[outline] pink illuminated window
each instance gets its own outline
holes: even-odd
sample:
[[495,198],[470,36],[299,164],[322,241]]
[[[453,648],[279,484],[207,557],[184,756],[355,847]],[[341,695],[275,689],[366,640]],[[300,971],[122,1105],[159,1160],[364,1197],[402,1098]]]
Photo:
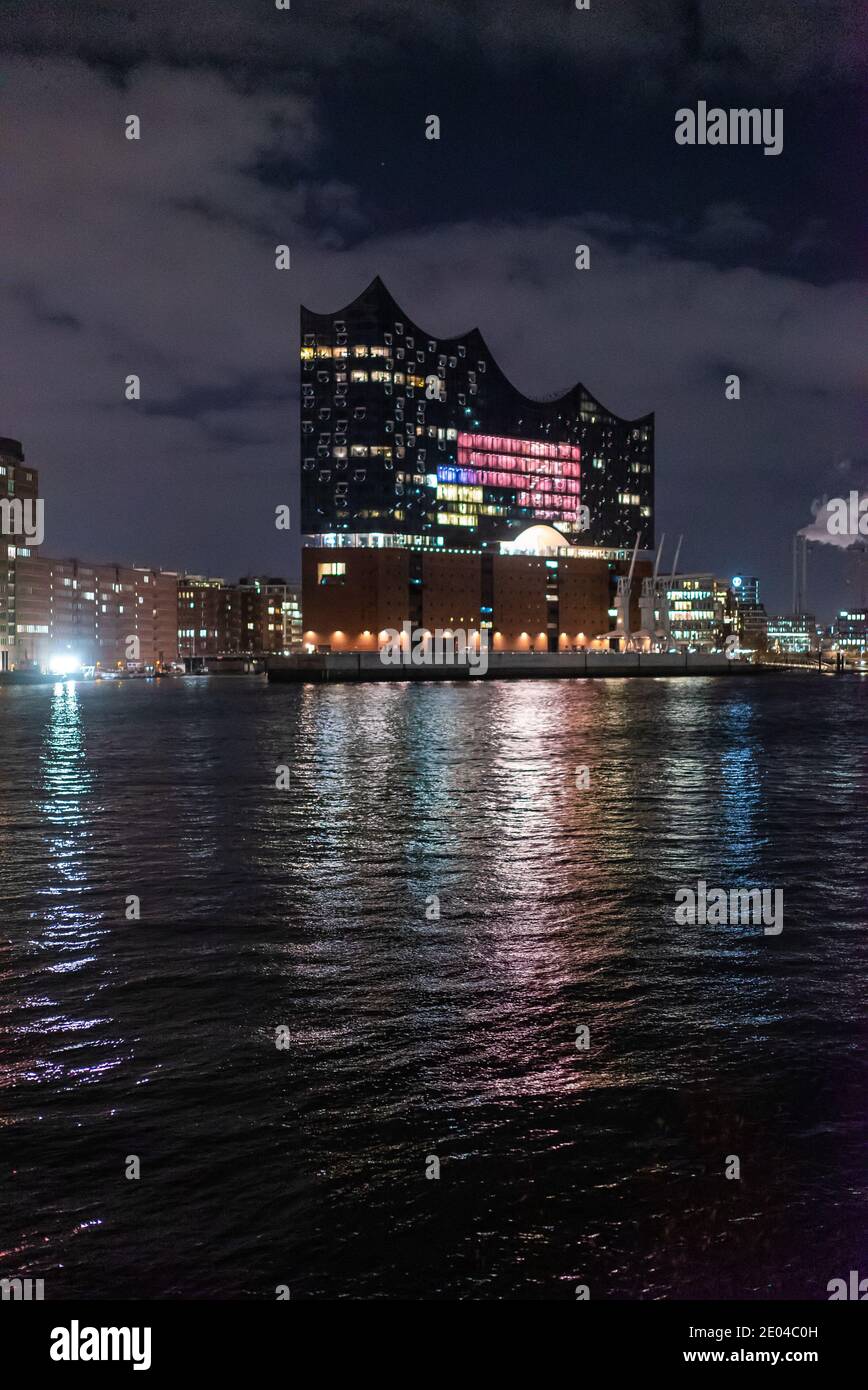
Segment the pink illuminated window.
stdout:
[[457,437],[457,462],[462,483],[515,490],[517,505],[530,510],[535,519],[569,521],[577,520],[581,471],[579,446],[500,436],[459,433]]

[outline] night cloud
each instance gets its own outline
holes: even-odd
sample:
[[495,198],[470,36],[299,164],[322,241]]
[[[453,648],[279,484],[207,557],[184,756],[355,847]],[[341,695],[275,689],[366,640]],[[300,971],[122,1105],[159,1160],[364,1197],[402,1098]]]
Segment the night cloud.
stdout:
[[67,0],[43,0],[37,5],[15,3],[4,17],[4,47],[40,55],[74,54],[90,61],[137,65],[146,59],[189,65],[212,63],[265,71],[338,69],[347,62],[390,62],[406,54],[408,45],[435,46],[446,54],[473,49],[493,60],[523,62],[533,54],[569,62],[580,68],[640,62],[639,78],[658,68],[679,69],[694,81],[753,77],[784,86],[820,75],[831,77],[852,74],[865,62],[858,8],[848,0],[684,0],[611,0],[579,13],[570,0],[528,4],[523,0],[442,0],[429,4],[395,0],[333,0],[327,5],[297,1],[289,12],[278,12],[269,0],[181,0],[176,4],[116,4],[109,0],[77,0],[73,26]]

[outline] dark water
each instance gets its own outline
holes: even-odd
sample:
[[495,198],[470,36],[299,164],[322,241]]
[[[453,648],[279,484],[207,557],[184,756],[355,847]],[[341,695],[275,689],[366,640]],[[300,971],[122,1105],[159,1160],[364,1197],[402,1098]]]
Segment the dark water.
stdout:
[[[866,1236],[866,1070],[868,686],[856,678],[786,678],[270,688],[255,678],[0,690],[3,784],[0,800],[0,1016],[3,1056],[0,1102],[0,1275],[44,1277],[47,1297],[272,1297],[281,1283],[296,1297],[573,1298],[580,1282],[597,1298],[826,1298],[828,1280],[868,1266]],[[772,938],[758,926],[676,926],[673,894],[703,877],[711,885],[783,888],[784,932]],[[291,790],[275,790],[277,764],[291,767]],[[141,921],[124,919],[129,894],[141,897]],[[125,1178],[127,1155],[141,1158],[141,1179]],[[575,789],[577,765],[589,765],[590,788]],[[724,1177],[728,1155],[739,1156],[741,1179]],[[440,1180],[425,1179],[428,1156],[440,1158]],[[579,1025],[590,1027],[590,1050],[576,1050]],[[277,1026],[288,1028],[288,1049],[274,1046]]]

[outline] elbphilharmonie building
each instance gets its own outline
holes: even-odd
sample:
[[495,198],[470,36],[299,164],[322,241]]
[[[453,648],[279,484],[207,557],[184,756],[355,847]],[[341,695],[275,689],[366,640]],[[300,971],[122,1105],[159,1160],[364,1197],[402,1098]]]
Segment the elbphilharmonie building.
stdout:
[[302,530],[309,545],[401,546],[485,551],[516,540],[531,527],[548,526],[582,546],[632,547],[639,532],[643,551],[654,546],[654,415],[626,421],[605,408],[580,384],[553,400],[528,399],[505,377],[477,328],[451,338],[437,337],[411,321],[377,276],[354,302],[330,314],[301,310],[301,470]]

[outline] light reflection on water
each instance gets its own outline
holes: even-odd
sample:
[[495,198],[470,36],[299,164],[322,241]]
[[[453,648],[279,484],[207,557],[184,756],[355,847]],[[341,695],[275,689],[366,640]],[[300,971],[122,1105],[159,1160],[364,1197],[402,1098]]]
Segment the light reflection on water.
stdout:
[[[864,1228],[865,916],[865,683],[774,678],[270,688],[255,679],[0,691],[0,736],[18,751],[0,812],[4,848],[0,892],[9,941],[0,961],[0,1018],[9,1035],[0,1124],[18,1174],[6,1273],[46,1274],[49,1295],[267,1295],[277,1281],[309,1296],[565,1297],[580,1274],[596,1297],[825,1297],[825,1281],[856,1264]],[[780,940],[732,927],[686,931],[673,925],[674,892],[697,882],[785,888],[785,930]],[[724,1184],[721,1155],[740,1152],[750,1182]],[[124,1154],[143,1153],[148,1183],[124,1182]],[[442,1156],[441,1184],[422,1179],[426,1153]],[[127,894],[141,896],[142,921],[125,920]],[[290,792],[274,789],[279,764],[291,767]],[[575,1048],[576,1026],[590,1028],[590,1052]],[[274,1048],[276,1025],[289,1027],[289,1051]],[[590,767],[590,787],[576,789],[577,765]],[[810,1211],[810,1249],[797,1235]]]
[[48,969],[60,972],[80,969],[87,958],[81,952],[90,935],[88,928],[98,923],[98,916],[82,907],[82,898],[89,886],[88,850],[91,839],[89,803],[94,777],[85,746],[81,702],[75,680],[59,682],[53,687],[40,760],[40,794],[35,810],[44,830],[44,854],[42,879],[35,892],[50,901],[37,907],[37,916],[43,925],[46,939],[66,941],[71,953],[56,958]]

